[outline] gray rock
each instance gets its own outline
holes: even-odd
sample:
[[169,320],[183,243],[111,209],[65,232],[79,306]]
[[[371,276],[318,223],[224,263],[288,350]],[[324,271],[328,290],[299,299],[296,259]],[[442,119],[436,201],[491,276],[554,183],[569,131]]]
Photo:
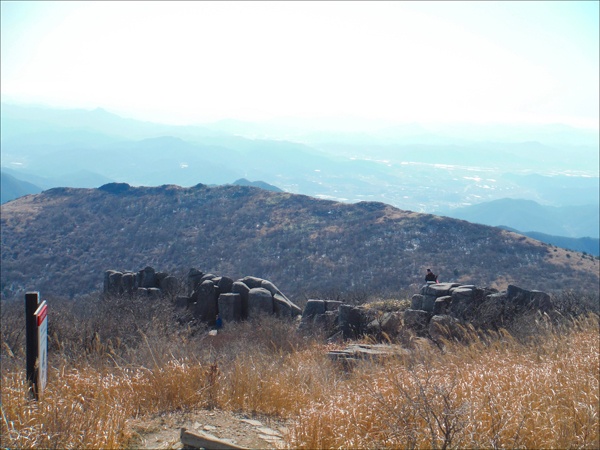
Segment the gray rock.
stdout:
[[302,314],[302,320],[307,321],[313,319],[315,315],[320,314],[324,314],[326,311],[326,304],[324,300],[313,299],[309,299],[306,305]]
[[177,278],[173,276],[167,276],[159,280],[160,289],[161,289],[165,295],[174,295],[178,292],[179,286],[179,282]]
[[340,306],[342,303],[341,301],[329,300],[325,300],[325,303],[326,311],[338,311]]
[[223,321],[228,322],[237,321],[241,319],[242,315],[242,309],[241,298],[240,294],[232,293],[221,293],[218,298],[218,308],[219,316]]
[[405,328],[411,330],[419,336],[426,336],[429,321],[432,316],[429,312],[422,310],[416,310],[408,309],[404,311],[403,321]]
[[435,302],[437,297],[436,296],[428,295],[424,295],[423,298],[422,307],[421,309],[430,313],[432,313],[434,308]]
[[339,314],[338,318],[340,327],[343,332],[344,338],[349,339],[355,339],[365,332],[366,324],[366,316],[364,313],[364,308],[351,306],[353,305],[342,304],[339,308]]
[[551,300],[550,295],[542,291],[532,290],[531,293],[531,299],[534,307],[544,312],[550,311],[554,306]]
[[119,295],[123,293],[122,278],[123,273],[116,271],[112,271],[108,276],[108,293],[114,295]]
[[461,285],[457,283],[440,283],[438,284],[431,284],[423,286],[421,290],[421,294],[426,296],[428,295],[436,297],[445,296],[450,295],[450,290]]
[[195,316],[211,325],[215,323],[217,312],[217,295],[216,288],[210,279],[203,281],[195,293],[196,303],[194,314]]
[[244,319],[248,317],[248,297],[250,289],[246,284],[240,281],[237,281],[232,284],[231,292],[239,294],[241,299],[241,310],[242,318]]
[[302,314],[301,308],[296,305],[292,302],[289,299],[279,292],[273,295],[274,303],[274,312],[282,317],[294,317],[298,316]]
[[477,292],[475,289],[462,286],[453,290],[451,295],[452,299],[450,311],[450,314],[456,317],[467,320],[474,314],[476,303],[476,296]]
[[136,285],[136,274],[129,272],[123,274],[122,279],[123,292],[129,296],[132,296],[137,286]]
[[169,274],[165,272],[156,272],[157,285],[159,285],[156,287],[159,287],[163,279],[164,280],[168,275],[169,277]]
[[217,286],[218,288],[219,293],[223,294],[224,293],[231,293],[232,291],[233,281],[230,277],[222,276],[219,281]]
[[187,283],[188,293],[192,293],[194,291],[198,288],[202,281],[202,277],[204,276],[204,273],[197,269],[191,268],[188,273],[187,278]]
[[272,282],[263,279],[260,284],[261,285],[256,287],[261,287],[266,289],[273,295],[274,295],[281,292],[279,290]]
[[323,330],[329,334],[335,332],[338,327],[338,313],[335,311],[327,311],[323,314],[319,314],[314,316],[312,323],[315,326]]
[[423,310],[423,302],[424,296],[420,294],[415,294],[412,296],[411,303],[411,309],[416,310]]
[[539,291],[530,291],[513,285],[509,285],[506,292],[507,303],[512,303],[521,311],[528,309],[540,309],[544,311],[550,310],[552,306],[549,294]]
[[140,286],[144,288],[151,288],[158,287],[158,278],[157,280],[155,269],[147,265],[141,272],[141,281]]
[[434,315],[438,315],[447,314],[445,313],[449,310],[452,300],[453,296],[443,296],[437,298],[434,304],[433,313]]
[[283,297],[276,293],[273,297],[273,304],[274,312],[277,316],[282,317],[292,317],[293,313],[292,308],[290,302],[286,301]]
[[248,317],[257,317],[263,314],[273,314],[274,310],[274,302],[272,294],[266,289],[261,287],[251,288],[248,294]]
[[380,322],[381,331],[386,333],[389,336],[393,336],[397,335],[402,323],[401,317],[401,313],[397,312],[385,312]]
[[111,294],[113,289],[113,288],[110,281],[110,276],[118,271],[112,270],[106,270],[104,274],[104,277],[103,292],[107,294]]
[[242,282],[251,289],[261,287],[263,279],[259,278],[250,276],[247,276],[237,281]]

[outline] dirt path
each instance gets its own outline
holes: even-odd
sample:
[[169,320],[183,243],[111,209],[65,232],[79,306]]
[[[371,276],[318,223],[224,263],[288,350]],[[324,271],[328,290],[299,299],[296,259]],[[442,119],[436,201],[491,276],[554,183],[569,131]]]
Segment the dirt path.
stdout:
[[180,439],[181,428],[198,431],[214,436],[240,446],[255,449],[276,449],[285,448],[284,438],[287,432],[286,423],[280,420],[275,420],[263,417],[250,417],[240,414],[218,410],[201,410],[192,412],[176,412],[155,417],[131,420],[130,426],[137,436],[131,448],[138,449],[183,449]]

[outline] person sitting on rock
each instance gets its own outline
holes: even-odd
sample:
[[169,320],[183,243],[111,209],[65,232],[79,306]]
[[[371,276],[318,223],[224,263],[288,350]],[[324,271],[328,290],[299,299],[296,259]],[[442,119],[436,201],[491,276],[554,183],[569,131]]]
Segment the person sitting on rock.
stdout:
[[426,272],[425,280],[427,283],[431,282],[433,283],[437,283],[437,275],[432,272],[431,269],[427,269],[427,274]]

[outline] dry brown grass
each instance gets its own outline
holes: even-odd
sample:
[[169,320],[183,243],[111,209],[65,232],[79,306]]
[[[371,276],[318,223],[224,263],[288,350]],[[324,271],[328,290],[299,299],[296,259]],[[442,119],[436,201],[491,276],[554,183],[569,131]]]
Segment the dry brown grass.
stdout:
[[467,345],[446,343],[443,350],[422,343],[410,356],[381,363],[363,362],[350,371],[328,360],[325,346],[293,332],[294,325],[270,318],[226,327],[215,339],[178,340],[179,353],[173,353],[172,336],[148,336],[141,333],[136,362],[105,353],[97,358],[55,358],[51,365],[47,390],[40,402],[28,401],[23,372],[11,365],[2,372],[2,446],[25,448],[120,448],[131,444],[133,436],[128,419],[177,410],[217,408],[289,418],[293,424],[289,430],[288,445],[293,448],[599,448],[599,389],[598,316],[590,316],[574,321],[569,331],[548,330],[543,339],[524,345],[505,332]]
[[293,447],[308,448],[599,448],[599,366],[597,317],[578,321],[577,331],[566,335],[550,334],[542,345],[523,346],[506,334],[500,334],[491,344],[449,345],[443,355],[433,349],[423,349],[408,359],[395,361],[383,366],[363,365],[342,385],[323,401],[313,402],[303,410],[292,431],[290,443]]

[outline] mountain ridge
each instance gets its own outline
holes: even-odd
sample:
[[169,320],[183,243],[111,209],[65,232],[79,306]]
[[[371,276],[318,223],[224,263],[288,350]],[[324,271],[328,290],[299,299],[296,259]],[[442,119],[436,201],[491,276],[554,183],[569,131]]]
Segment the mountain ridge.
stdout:
[[2,204],[2,253],[1,278],[3,295],[10,297],[27,290],[40,290],[54,295],[75,296],[100,290],[105,269],[138,270],[148,265],[167,272],[185,274],[191,267],[236,278],[251,275],[271,280],[290,296],[308,296],[314,293],[329,297],[353,291],[370,292],[386,295],[419,288],[426,268],[431,267],[440,274],[440,279],[503,288],[509,283],[547,291],[598,286],[598,261],[590,257],[546,245],[538,241],[493,227],[473,224],[460,220],[402,210],[380,202],[343,203],[283,192],[273,192],[253,187],[229,185],[211,187],[201,184],[188,188],[171,185],[152,187],[132,187],[125,183],[112,183],[97,189],[57,188]]

